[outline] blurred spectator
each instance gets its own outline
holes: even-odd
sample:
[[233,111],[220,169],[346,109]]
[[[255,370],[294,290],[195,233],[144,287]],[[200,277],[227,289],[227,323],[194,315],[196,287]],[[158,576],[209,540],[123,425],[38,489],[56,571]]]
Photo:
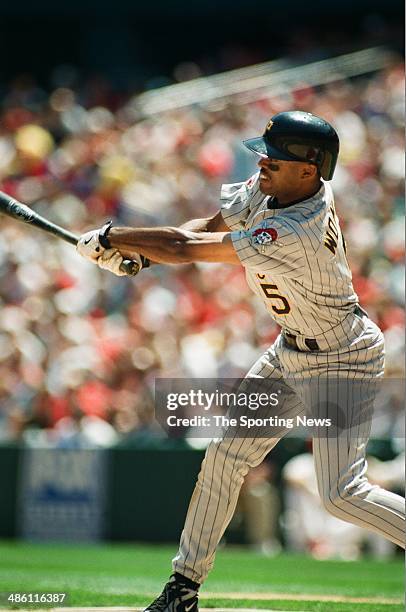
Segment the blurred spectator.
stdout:
[[64,417],[57,422],[52,433],[52,441],[57,448],[81,449],[92,448],[100,448],[112,446],[117,441],[117,435],[113,427],[103,419],[94,415],[87,415],[78,408],[73,410],[69,416]]
[[119,404],[116,408],[114,419],[114,424],[118,432],[122,437],[118,445],[120,448],[160,448],[163,446],[171,445],[164,431],[155,420],[154,401],[152,395],[148,392],[144,392],[139,395],[135,401],[133,395],[127,392],[118,393]]
[[337,519],[327,512],[322,506],[318,492],[312,453],[305,453],[292,458],[285,465],[282,472],[284,484],[285,505],[284,524],[288,549],[298,552],[307,552],[317,559],[325,559],[337,557],[348,560],[355,559],[360,555],[362,542],[365,536],[365,532],[362,528]]
[[[354,559],[358,558],[365,547],[376,557],[385,558],[392,555],[397,548],[394,544],[375,534],[367,532],[360,527],[347,523],[330,515],[322,506],[318,492],[313,456],[309,452],[292,457],[285,465],[282,472],[284,487],[285,510],[283,518],[287,545],[289,549],[298,552],[308,552],[317,559],[331,558]],[[405,456],[403,451],[392,461],[380,461],[373,457],[368,457],[368,478],[372,483],[404,495]]]

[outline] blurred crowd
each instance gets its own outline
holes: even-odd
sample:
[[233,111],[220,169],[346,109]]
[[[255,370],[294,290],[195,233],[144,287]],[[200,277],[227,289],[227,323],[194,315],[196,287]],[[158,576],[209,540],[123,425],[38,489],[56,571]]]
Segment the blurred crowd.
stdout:
[[[33,207],[40,214],[77,233],[99,226],[111,218],[116,224],[141,226],[178,225],[190,219],[211,215],[218,209],[220,184],[244,180],[254,173],[256,161],[241,145],[242,139],[261,134],[270,115],[295,107],[327,118],[336,128],[341,140],[341,154],[333,185],[342,227],[347,240],[354,284],[362,305],[383,330],[386,340],[386,376],[402,377],[405,317],[403,308],[404,244],[403,208],[404,204],[404,69],[396,61],[388,68],[363,78],[345,79],[317,88],[302,83],[297,91],[242,105],[228,99],[148,117],[138,114],[132,101],[118,97],[104,80],[90,80],[76,88],[62,81],[52,92],[45,92],[27,76],[15,80],[2,100],[0,119],[0,189]],[[246,285],[242,267],[211,264],[151,267],[134,279],[114,277],[80,258],[72,246],[3,216],[0,221],[0,434],[2,441],[23,440],[31,444],[51,443],[59,446],[141,444],[163,437],[152,416],[155,377],[240,377],[275,339],[279,330]]]

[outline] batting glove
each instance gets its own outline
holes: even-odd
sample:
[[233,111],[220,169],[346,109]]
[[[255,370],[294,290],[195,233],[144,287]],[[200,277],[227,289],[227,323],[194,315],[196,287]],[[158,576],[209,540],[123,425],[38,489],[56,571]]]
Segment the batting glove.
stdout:
[[129,274],[127,264],[131,263],[131,276],[134,276],[139,273],[141,269],[149,267],[150,263],[148,258],[137,253],[132,253],[131,262],[125,260],[127,265],[121,266],[124,259],[117,248],[112,248],[108,238],[108,233],[112,226],[112,222],[108,221],[101,229],[93,230],[82,235],[79,240],[76,248],[81,255],[96,264],[102,269],[105,269],[119,276],[124,276]]
[[[123,261],[123,257],[118,250],[114,248],[110,248],[103,251],[103,252],[98,258],[96,262],[98,266],[102,269],[107,270],[118,276],[122,276],[126,275],[126,272],[121,270],[120,267]],[[136,253],[132,253],[132,261],[139,265],[138,274],[143,267],[143,257]]]
[[107,234],[112,224],[111,220],[101,228],[94,230],[92,230],[80,236],[76,248],[79,254],[96,264],[98,259],[106,249],[110,249],[110,245],[107,238]]

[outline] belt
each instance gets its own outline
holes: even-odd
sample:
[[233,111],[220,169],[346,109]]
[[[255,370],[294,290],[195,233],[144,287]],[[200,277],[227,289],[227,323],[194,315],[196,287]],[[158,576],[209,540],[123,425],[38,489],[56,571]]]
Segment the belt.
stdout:
[[[297,350],[301,350],[297,343],[297,336],[286,331],[283,331],[283,337],[286,343],[293,348]],[[305,338],[304,341],[305,345],[309,348],[310,351],[319,351],[320,349],[316,339],[312,338]]]
[[[283,333],[283,337],[288,345],[297,350],[301,350],[297,343],[297,336],[289,332],[284,330]],[[316,339],[312,338],[305,338],[304,343],[310,351],[320,351],[320,348],[318,344]],[[366,312],[358,305],[354,309],[354,314],[360,317],[368,316]]]

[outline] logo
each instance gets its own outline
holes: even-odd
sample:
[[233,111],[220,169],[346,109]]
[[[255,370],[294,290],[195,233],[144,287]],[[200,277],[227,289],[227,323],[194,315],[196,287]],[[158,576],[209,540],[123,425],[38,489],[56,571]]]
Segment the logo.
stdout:
[[277,240],[278,234],[276,228],[259,228],[252,233],[252,236],[256,244],[264,245],[269,244]]
[[268,120],[270,121],[268,122],[266,127],[266,131],[268,131],[272,128],[273,124],[273,121],[272,120]]
[[185,612],[189,612],[189,610],[191,610],[194,606],[195,604],[193,603],[189,606],[185,606]]
[[27,206],[14,200],[11,200],[8,208],[10,213],[14,218],[28,222],[32,222],[35,216],[34,211]]

